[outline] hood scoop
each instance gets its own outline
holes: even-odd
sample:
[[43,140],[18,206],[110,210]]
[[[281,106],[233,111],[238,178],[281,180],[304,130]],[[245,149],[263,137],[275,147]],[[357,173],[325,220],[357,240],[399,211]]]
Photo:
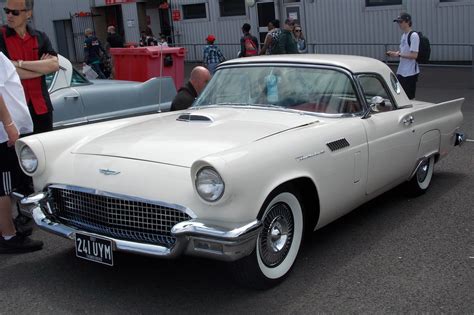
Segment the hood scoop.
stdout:
[[177,121],[190,122],[213,122],[213,120],[211,117],[204,115],[196,114],[187,113],[180,115],[177,119]]

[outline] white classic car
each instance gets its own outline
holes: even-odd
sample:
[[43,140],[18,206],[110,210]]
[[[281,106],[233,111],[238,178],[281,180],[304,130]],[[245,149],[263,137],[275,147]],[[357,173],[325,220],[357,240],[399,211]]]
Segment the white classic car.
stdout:
[[189,110],[124,119],[41,134],[19,139],[16,148],[23,170],[33,177],[37,193],[23,199],[23,211],[31,214],[40,228],[75,241],[76,256],[112,266],[114,250],[169,258],[186,254],[230,261],[237,279],[257,288],[269,287],[282,280],[294,264],[304,234],[324,226],[385,191],[406,182],[411,193],[420,194],[428,189],[433,175],[434,164],[465,138],[459,129],[462,122],[461,99],[436,104],[408,99],[389,67],[380,61],[364,57],[333,55],[289,55],[245,58],[223,63],[203,93]]

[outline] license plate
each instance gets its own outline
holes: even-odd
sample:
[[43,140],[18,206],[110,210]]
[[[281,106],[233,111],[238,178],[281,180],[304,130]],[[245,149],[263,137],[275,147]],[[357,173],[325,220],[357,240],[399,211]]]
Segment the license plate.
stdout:
[[110,240],[86,234],[76,233],[75,235],[76,255],[77,257],[95,262],[113,266],[113,258],[112,241]]

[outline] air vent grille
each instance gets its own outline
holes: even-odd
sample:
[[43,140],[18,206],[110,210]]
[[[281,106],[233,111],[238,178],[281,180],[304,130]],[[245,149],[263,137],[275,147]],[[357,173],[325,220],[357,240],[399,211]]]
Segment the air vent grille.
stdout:
[[329,150],[334,151],[342,149],[346,147],[350,146],[350,145],[346,139],[344,138],[331,142],[327,143],[327,146],[331,149]]

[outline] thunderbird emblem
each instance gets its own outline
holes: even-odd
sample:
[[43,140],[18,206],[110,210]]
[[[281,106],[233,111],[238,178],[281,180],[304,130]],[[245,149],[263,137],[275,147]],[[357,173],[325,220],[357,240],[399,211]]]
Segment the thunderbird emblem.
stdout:
[[99,172],[105,175],[117,175],[121,173],[122,172],[116,171],[115,171],[107,169],[99,169]]

